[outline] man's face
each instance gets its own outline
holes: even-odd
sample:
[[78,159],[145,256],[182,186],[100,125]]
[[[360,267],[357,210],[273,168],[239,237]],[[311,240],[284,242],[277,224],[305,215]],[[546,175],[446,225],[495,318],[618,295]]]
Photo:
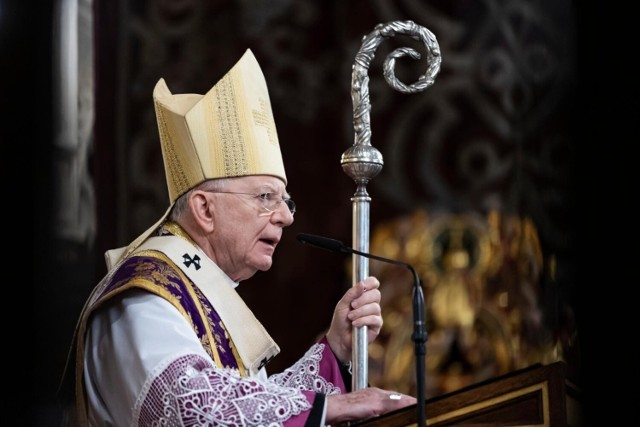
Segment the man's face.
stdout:
[[217,193],[210,193],[213,200],[214,231],[209,237],[213,252],[213,257],[216,264],[236,282],[250,278],[259,270],[266,271],[271,267],[273,255],[282,235],[283,228],[293,224],[293,215],[285,202],[277,202],[289,198],[284,183],[280,179],[270,176],[249,176],[231,179],[225,189]]

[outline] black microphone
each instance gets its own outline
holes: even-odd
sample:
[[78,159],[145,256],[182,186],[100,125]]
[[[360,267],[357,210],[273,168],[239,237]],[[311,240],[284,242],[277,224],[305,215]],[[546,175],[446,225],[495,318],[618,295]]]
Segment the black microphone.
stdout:
[[303,243],[312,245],[312,246],[334,252],[346,253],[350,253],[353,251],[346,247],[341,241],[325,237],[310,234],[302,233],[297,234],[297,240]]
[[404,263],[399,261],[381,257],[368,253],[361,252],[352,248],[345,246],[341,241],[321,236],[303,233],[298,233],[297,238],[300,242],[333,252],[350,254],[352,253],[392,264],[404,266],[410,269],[415,275],[417,277],[413,268],[410,264]]
[[418,275],[414,268],[410,264],[359,251],[344,245],[341,241],[321,236],[303,233],[297,234],[297,240],[301,242],[315,247],[333,252],[351,254],[355,254],[376,260],[406,267],[412,272],[414,279],[413,302],[413,308],[414,330],[412,337],[415,345],[416,365],[417,395],[417,405],[418,427],[424,427],[426,424],[425,401],[425,344],[427,340],[427,335],[424,318],[424,298]]

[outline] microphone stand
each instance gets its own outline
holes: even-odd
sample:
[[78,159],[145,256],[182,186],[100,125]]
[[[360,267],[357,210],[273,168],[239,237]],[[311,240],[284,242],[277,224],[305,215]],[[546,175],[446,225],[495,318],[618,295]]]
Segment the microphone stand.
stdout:
[[426,344],[427,338],[427,334],[424,316],[424,297],[422,289],[419,283],[419,279],[417,274],[413,268],[411,268],[414,278],[414,288],[412,296],[414,325],[412,339],[414,343],[416,362],[417,396],[417,403],[418,426],[422,427],[426,426],[426,422],[425,373]]
[[348,254],[354,254],[408,268],[413,275],[414,281],[414,286],[412,294],[413,315],[414,327],[412,337],[414,343],[416,367],[417,395],[417,411],[418,427],[426,427],[425,370],[425,364],[427,333],[424,317],[424,297],[418,274],[410,264],[390,259],[359,251],[344,245],[341,241],[311,234],[299,233],[296,237],[300,242],[330,251]]

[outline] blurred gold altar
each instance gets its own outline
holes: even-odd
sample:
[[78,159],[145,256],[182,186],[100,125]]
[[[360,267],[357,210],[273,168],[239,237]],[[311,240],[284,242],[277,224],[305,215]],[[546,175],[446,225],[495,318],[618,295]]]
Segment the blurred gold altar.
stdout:
[[[424,292],[428,338],[426,348],[426,398],[433,397],[538,363],[549,364],[561,360],[567,362],[570,371],[577,363],[577,332],[571,307],[544,307],[544,294],[553,291],[556,269],[555,254],[543,254],[535,224],[528,218],[509,216],[493,211],[484,217],[472,214],[446,214],[429,216],[424,210],[417,210],[411,216],[397,218],[372,229],[370,253],[408,263],[416,269]],[[371,384],[412,394],[416,392],[412,299],[413,277],[408,271],[393,265],[371,261],[370,272],[381,279],[384,325],[380,336],[369,348],[369,380]],[[545,310],[552,312],[545,318]]]

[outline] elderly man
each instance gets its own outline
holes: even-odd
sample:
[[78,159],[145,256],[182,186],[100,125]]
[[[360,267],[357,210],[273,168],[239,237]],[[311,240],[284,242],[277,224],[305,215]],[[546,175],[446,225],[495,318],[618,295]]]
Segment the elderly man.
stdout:
[[171,206],[160,220],[128,246],[107,252],[108,273],[93,291],[79,318],[75,346],[75,414],[69,421],[79,425],[106,426],[214,426],[320,426],[371,417],[415,403],[414,397],[387,391],[372,387],[350,392],[350,379],[346,367],[351,359],[352,327],[367,326],[371,342],[382,328],[379,282],[372,276],[348,290],[336,306],[330,327],[325,335],[298,361],[282,373],[267,375],[265,364],[279,352],[279,348],[234,289],[241,282],[270,267],[284,228],[294,223],[295,205],[286,190],[287,181],[265,81],[254,55],[248,50],[232,69],[205,95],[171,93],[161,78],[153,93]]

